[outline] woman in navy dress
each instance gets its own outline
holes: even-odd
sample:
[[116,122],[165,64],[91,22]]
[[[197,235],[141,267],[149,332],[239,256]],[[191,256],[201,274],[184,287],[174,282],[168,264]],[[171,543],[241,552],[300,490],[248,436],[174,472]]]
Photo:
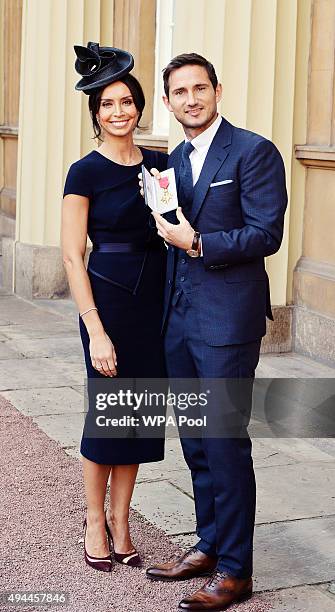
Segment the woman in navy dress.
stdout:
[[[143,162],[147,168],[166,169],[167,155],[135,146],[132,133],[140,121],[145,101],[140,84],[129,72],[133,65],[132,55],[117,49],[101,47],[96,43],[88,43],[88,47],[74,47],[77,55],[76,68],[83,77],[76,87],[89,95],[89,106],[95,135],[102,143],[98,150],[94,150],[71,166],[67,176],[64,193],[62,229],[63,258],[72,294],[78,306],[81,337],[84,351],[88,379],[109,377],[132,378],[162,378],[166,376],[161,333],[166,250],[150,222],[150,212],[139,192],[138,177]],[[112,566],[108,539],[112,538],[115,559],[128,565],[140,565],[140,558],[131,541],[128,520],[130,503],[139,463],[158,461],[164,459],[164,439],[86,437],[84,429],[81,445],[87,506],[87,517],[85,523],[85,560],[91,567],[109,572]],[[93,245],[86,271],[84,264],[87,234]],[[104,506],[107,483],[110,476],[110,508],[105,515]]]

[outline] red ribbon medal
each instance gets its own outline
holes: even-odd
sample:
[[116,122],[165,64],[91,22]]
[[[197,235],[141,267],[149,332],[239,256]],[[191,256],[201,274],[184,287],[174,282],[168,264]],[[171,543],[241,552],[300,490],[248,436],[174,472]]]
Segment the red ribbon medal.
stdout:
[[169,183],[169,177],[165,176],[159,179],[159,185],[162,190],[163,188],[163,194],[161,197],[161,202],[164,204],[168,205],[172,197],[171,193],[168,191]]
[[159,184],[162,189],[167,189],[169,185],[169,178],[166,176],[159,179]]

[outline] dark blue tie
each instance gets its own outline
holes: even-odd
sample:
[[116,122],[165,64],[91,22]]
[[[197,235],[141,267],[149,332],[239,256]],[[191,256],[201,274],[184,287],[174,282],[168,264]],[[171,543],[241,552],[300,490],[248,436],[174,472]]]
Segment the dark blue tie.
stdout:
[[180,184],[179,182],[181,199],[180,204],[182,208],[190,208],[193,198],[193,183],[192,168],[189,156],[194,149],[194,147],[190,141],[186,141],[183,145],[179,176]]

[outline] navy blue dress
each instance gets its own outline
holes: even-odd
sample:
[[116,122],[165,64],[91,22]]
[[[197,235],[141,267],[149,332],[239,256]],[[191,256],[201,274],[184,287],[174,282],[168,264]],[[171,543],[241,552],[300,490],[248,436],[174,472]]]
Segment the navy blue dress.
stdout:
[[[126,166],[115,163],[97,151],[93,151],[70,167],[64,189],[64,195],[73,194],[89,197],[88,234],[93,244],[87,267],[95,302],[102,323],[116,350],[118,376],[122,378],[162,378],[166,376],[161,330],[166,261],[166,249],[162,241],[157,235],[150,212],[139,192],[138,175],[142,165]],[[158,461],[164,459],[164,440],[160,438],[151,439],[131,438],[98,438],[86,437],[84,429],[81,445],[81,454],[92,461],[101,464],[116,465]],[[92,367],[89,350],[89,337],[84,323],[79,319],[80,331],[85,357],[88,378],[105,378]],[[155,167],[163,171],[167,164],[167,154],[141,148],[144,163],[147,168]],[[138,253],[135,246],[131,252],[102,252],[96,249],[103,243],[126,243],[139,246]]]

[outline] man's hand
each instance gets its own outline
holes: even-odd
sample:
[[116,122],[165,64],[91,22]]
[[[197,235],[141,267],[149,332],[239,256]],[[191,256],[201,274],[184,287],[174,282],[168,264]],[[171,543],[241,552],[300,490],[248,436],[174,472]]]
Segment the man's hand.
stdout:
[[158,212],[152,212],[156,222],[156,226],[158,231],[158,235],[162,237],[166,243],[173,245],[184,250],[190,249],[192,245],[194,236],[194,230],[184,216],[180,207],[177,207],[176,214],[179,224],[177,225],[172,224],[165,220]]

